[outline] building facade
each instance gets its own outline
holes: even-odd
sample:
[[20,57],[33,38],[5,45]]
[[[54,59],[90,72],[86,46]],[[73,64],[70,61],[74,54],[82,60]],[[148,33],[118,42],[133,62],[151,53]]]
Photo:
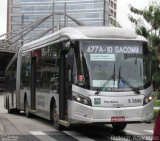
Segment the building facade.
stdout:
[[117,19],[116,21],[117,15],[117,0],[109,0],[109,24],[112,25],[117,25]]
[[[83,23],[87,26],[104,26],[115,25],[116,21],[116,14],[117,4],[116,0],[8,0],[8,10],[7,31],[13,31],[20,27],[20,26],[28,24],[34,21],[39,18],[41,18],[50,14],[54,12],[55,14],[54,18],[55,16],[54,22],[56,26],[57,23],[61,29],[65,26],[76,26],[77,24],[70,19],[65,17],[64,15],[58,16],[56,16],[56,13],[65,13],[65,12],[70,16]],[[25,40],[29,40],[28,39],[36,36],[37,35],[50,28],[52,28],[53,24],[53,18],[50,18],[36,28],[25,36]],[[9,36],[14,36],[17,32],[16,32]]]

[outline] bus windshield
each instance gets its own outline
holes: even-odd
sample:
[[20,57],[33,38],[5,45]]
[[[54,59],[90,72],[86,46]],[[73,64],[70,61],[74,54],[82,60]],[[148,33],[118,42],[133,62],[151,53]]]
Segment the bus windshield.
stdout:
[[[81,41],[80,44],[80,56],[82,68],[83,76],[84,74],[85,87],[92,90],[96,90],[100,88],[105,86],[105,89],[101,90],[103,91],[109,91],[113,90],[122,91],[131,90],[132,88],[145,89],[145,87],[147,87],[151,85],[151,59],[150,54],[147,48],[147,43],[145,43],[138,41],[91,41],[85,40],[87,41]],[[107,82],[107,83],[106,87],[104,84]]]

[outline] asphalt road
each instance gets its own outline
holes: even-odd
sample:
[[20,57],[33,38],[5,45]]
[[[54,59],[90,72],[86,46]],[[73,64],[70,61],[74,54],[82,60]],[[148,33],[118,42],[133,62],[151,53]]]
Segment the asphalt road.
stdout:
[[26,118],[23,112],[19,115],[16,115],[8,114],[6,110],[4,109],[3,104],[3,97],[4,96],[0,95],[0,132],[1,138],[0,136],[0,141],[113,141],[140,141],[151,140],[152,136],[152,132],[154,124],[153,123],[149,124],[132,124],[128,125],[126,129],[122,132],[117,133],[113,131],[112,127],[109,125],[104,126],[106,127],[76,127],[72,129],[67,129],[63,131],[57,131],[50,122],[44,119],[35,116],[31,118]]

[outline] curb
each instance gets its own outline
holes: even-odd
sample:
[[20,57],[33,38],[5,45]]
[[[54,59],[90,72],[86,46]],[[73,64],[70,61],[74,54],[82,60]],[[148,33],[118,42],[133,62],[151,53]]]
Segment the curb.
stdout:
[[5,135],[4,128],[0,120],[0,133],[1,135]]

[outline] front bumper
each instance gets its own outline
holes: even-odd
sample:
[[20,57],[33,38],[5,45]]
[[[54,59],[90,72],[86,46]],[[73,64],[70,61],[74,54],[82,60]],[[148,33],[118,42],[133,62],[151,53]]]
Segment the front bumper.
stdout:
[[114,108],[96,107],[92,107],[81,104],[74,101],[73,100],[70,104],[71,107],[68,108],[71,109],[69,116],[71,124],[82,124],[101,123],[111,123],[111,118],[114,117],[123,116],[125,117],[125,121],[126,123],[135,122],[147,122],[152,120],[153,116],[153,102],[151,102],[148,104],[143,106],[133,107]]

